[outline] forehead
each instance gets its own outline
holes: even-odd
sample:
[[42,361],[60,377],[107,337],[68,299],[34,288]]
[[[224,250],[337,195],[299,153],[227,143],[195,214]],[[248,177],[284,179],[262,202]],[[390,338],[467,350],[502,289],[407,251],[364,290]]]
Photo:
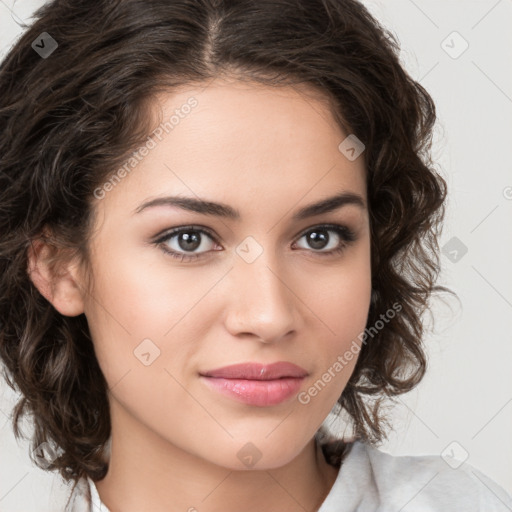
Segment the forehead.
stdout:
[[[249,150],[253,145],[260,146],[273,140],[277,146],[287,139],[290,147],[297,146],[306,139],[311,143],[320,143],[322,138],[328,145],[333,137],[335,141],[347,135],[336,121],[330,98],[323,92],[307,84],[272,86],[255,82],[243,82],[232,79],[216,79],[211,82],[193,87],[182,87],[172,92],[155,95],[151,106],[153,118],[162,125],[172,118],[172,130],[187,133],[187,128],[197,136],[208,135],[217,141],[222,140],[228,144],[224,149],[235,149],[240,152]],[[193,100],[195,104],[192,109],[188,106]]]
[[272,87],[264,84],[217,80],[208,84],[186,87],[156,96],[151,103],[155,129],[152,135],[152,147],[120,186],[108,194],[109,203],[114,204],[115,196],[122,196],[122,203],[136,209],[142,198],[155,197],[168,193],[216,199],[236,207],[243,212],[243,198],[266,198],[271,206],[282,207],[284,202],[296,202],[303,196],[305,202],[346,190],[357,193],[366,198],[366,176],[363,156],[351,162],[339,149],[339,145],[348,135],[336,121],[327,98],[310,88],[294,86]]

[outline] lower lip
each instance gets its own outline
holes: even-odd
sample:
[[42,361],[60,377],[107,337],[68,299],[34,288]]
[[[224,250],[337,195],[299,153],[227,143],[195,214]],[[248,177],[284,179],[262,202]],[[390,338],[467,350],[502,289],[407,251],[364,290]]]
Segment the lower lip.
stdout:
[[255,380],[237,379],[217,378],[201,376],[202,380],[206,382],[210,387],[219,392],[238,401],[251,405],[258,406],[269,406],[276,405],[283,402],[298,393],[304,378],[286,378],[270,380]]

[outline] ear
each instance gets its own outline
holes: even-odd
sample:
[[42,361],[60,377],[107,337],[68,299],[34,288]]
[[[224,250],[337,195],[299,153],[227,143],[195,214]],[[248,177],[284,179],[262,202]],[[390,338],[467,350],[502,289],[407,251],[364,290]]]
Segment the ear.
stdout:
[[78,266],[74,260],[68,257],[64,257],[63,249],[52,244],[44,237],[32,241],[28,249],[28,264],[27,273],[37,289],[63,316],[76,316],[84,312],[83,287],[79,279]]

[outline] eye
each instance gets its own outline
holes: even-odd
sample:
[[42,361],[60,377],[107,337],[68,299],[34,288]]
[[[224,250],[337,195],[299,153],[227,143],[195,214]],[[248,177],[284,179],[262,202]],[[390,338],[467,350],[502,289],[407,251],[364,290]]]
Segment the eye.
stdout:
[[[166,233],[164,236],[154,242],[159,246],[167,253],[173,257],[185,261],[193,260],[200,257],[203,253],[211,250],[211,244],[208,240],[216,242],[213,236],[205,230],[191,226],[178,228]],[[203,252],[196,254],[187,254],[187,253],[198,249],[203,249]]]
[[[356,241],[356,236],[354,232],[346,226],[331,224],[326,224],[309,229],[299,239],[305,238],[310,247],[314,249],[314,252],[322,256],[327,256],[340,253],[352,242]],[[334,236],[328,234],[334,232]]]

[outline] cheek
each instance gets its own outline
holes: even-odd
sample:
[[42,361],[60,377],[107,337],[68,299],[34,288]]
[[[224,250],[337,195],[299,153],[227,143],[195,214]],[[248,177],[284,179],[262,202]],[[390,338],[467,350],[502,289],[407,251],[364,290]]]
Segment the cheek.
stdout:
[[[115,273],[105,268],[102,275],[97,275],[97,290],[88,318],[98,363],[109,387],[109,393],[114,402],[122,404],[122,408],[114,407],[111,414],[123,414],[128,411],[142,423],[151,423],[156,431],[161,426],[163,435],[167,430],[174,432],[177,409],[181,414],[199,416],[201,412],[183,386],[184,380],[181,372],[195,360],[198,347],[194,342],[197,338],[198,328],[187,314],[208,288],[207,283],[194,290],[179,279],[153,279],[150,271],[138,272],[127,272],[128,264],[118,259]],[[108,305],[108,311],[99,305]]]
[[[341,266],[339,272],[331,272],[331,278],[325,279],[322,287],[312,287],[313,293],[309,295],[311,301],[311,309],[316,313],[321,324],[323,333],[319,340],[321,344],[321,348],[315,356],[318,362],[317,368],[317,376],[321,381],[317,387],[317,391],[312,390],[311,395],[322,390],[322,394],[329,395],[330,400],[337,400],[350,377],[356,364],[360,351],[368,317],[371,298],[371,273],[369,253],[363,250],[362,253],[355,254],[351,265]],[[327,390],[323,393],[324,385]]]
[[[95,284],[94,297],[88,297],[86,313],[99,365],[110,387],[115,386],[118,394],[122,391],[121,381],[127,386],[132,383],[126,399],[136,406],[144,407],[144,392],[151,391],[152,397],[159,393],[168,397],[177,395],[178,402],[183,399],[179,386],[172,376],[181,381],[180,373],[195,365],[200,355],[200,341],[207,333],[208,329],[218,317],[218,309],[208,301],[208,293],[220,279],[224,271],[198,270],[192,274],[190,269],[167,266],[164,256],[146,258],[127,249],[118,241],[104,252],[110,256],[101,259],[97,254],[94,268]],[[141,402],[136,397],[137,393],[142,393]],[[138,391],[132,396],[132,387]]]
[[332,329],[335,333],[335,337],[342,346],[360,334],[364,330],[367,321],[371,297],[371,280],[364,275],[355,275],[345,281],[339,286],[342,288],[327,306],[331,321]]
[[310,282],[309,291],[306,296],[311,308],[323,325],[324,331],[328,331],[323,337],[326,342],[328,350],[332,354],[332,350],[341,349],[355,337],[363,331],[366,325],[371,299],[371,270],[368,246],[365,245],[351,254],[350,260],[338,267],[325,270],[317,282]]
[[124,247],[121,241],[114,241],[102,250],[106,256],[96,255],[95,272],[95,287],[94,296],[89,302],[86,315],[94,318],[94,323],[100,325],[103,330],[108,329],[121,333],[122,337],[130,337],[134,342],[149,337],[160,339],[166,336],[179,324],[202,298],[215,281],[216,276],[205,274],[203,279],[199,270],[192,275],[190,270],[166,262],[165,255],[157,253],[158,249]]

